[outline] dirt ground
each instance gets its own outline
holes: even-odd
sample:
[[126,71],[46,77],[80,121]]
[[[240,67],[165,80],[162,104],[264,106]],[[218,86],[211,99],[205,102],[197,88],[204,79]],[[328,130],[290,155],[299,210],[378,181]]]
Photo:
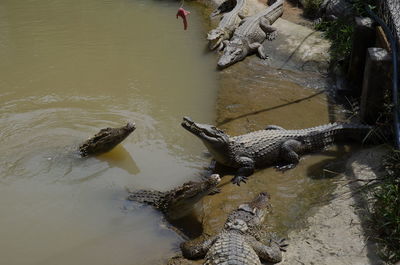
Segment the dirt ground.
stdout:
[[[264,44],[270,60],[264,61],[255,56],[248,57],[243,61],[220,72],[220,86],[217,103],[217,124],[233,136],[262,128],[269,124],[275,124],[288,128],[302,128],[340,120],[339,109],[323,91],[329,90],[330,84],[327,76],[329,61],[329,50],[330,44],[322,35],[311,28],[311,22],[303,18],[301,8],[287,1],[284,7],[284,15],[273,25],[278,28],[279,36],[276,40]],[[380,163],[382,155],[386,152],[386,148],[380,146],[348,153],[344,173],[333,178],[331,194],[336,198],[321,206],[310,207],[303,226],[291,229],[288,235],[289,246],[281,264],[318,264],[327,265],[338,264],[342,265],[349,264],[384,264],[376,255],[375,246],[366,233],[368,212],[362,210],[367,200],[355,191],[360,182],[348,184],[350,180],[375,178],[380,172]],[[226,200],[223,194],[228,194],[227,200],[231,200],[238,192],[248,193],[262,184],[255,181],[241,191],[231,185],[224,185],[222,194],[206,198],[203,203],[203,223],[205,232],[214,233],[224,219],[215,216],[224,216],[229,210],[224,204]],[[260,170],[252,177],[260,179],[271,178],[272,170]],[[261,1],[247,0],[252,10],[259,10]],[[313,161],[307,161],[305,167],[310,166]],[[214,6],[222,1],[216,0],[212,5]]]

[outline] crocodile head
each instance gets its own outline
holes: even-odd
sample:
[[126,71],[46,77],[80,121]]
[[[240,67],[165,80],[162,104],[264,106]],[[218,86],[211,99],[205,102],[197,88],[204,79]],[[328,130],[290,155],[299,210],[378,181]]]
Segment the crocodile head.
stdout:
[[235,63],[244,59],[248,53],[248,50],[245,48],[246,46],[243,41],[239,38],[235,38],[231,40],[233,41],[226,42],[226,46],[222,55],[218,61],[217,66],[218,64],[218,68],[222,69],[227,67]]
[[171,219],[177,219],[182,217],[188,214],[193,209],[193,205],[199,201],[205,196],[213,192],[221,180],[219,174],[214,174],[209,177],[203,181],[199,182],[188,182],[177,188],[167,193],[165,197],[166,215]]
[[106,128],[102,129],[95,135],[91,138],[87,140],[82,144],[79,147],[80,154],[83,156],[94,155],[98,155],[109,151],[124,140],[128,136],[136,129],[135,123],[128,122],[126,125],[118,128]]
[[229,39],[229,36],[224,30],[218,28],[211,30],[207,35],[207,39],[209,42],[209,46],[211,50],[213,50],[217,48],[221,45],[222,41],[226,39]]
[[266,214],[269,210],[270,206],[269,200],[270,198],[269,194],[265,192],[261,192],[250,202],[241,205],[236,209],[230,213],[225,224],[225,229],[230,230],[238,230],[244,232],[251,228],[261,225],[265,218]]

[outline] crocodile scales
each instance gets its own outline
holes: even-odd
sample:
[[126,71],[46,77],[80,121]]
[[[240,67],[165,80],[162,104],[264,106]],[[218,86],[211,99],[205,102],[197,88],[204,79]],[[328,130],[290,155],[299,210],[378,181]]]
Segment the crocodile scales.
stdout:
[[210,265],[238,264],[243,265],[261,265],[260,259],[272,263],[279,263],[282,259],[282,253],[287,245],[284,244],[284,240],[272,240],[267,244],[263,244],[257,236],[261,233],[261,225],[265,218],[269,206],[269,195],[263,191],[251,202],[241,205],[236,209],[230,213],[221,232],[214,236],[210,237],[203,237],[182,243],[181,246],[182,253],[185,258],[194,259],[205,258],[204,264]]
[[79,146],[79,151],[82,157],[85,157],[91,155],[98,155],[109,151],[124,140],[127,137],[136,129],[135,123],[128,122],[126,125],[118,128],[110,128],[110,127],[102,129],[96,134],[91,138],[87,140]]
[[219,23],[217,28],[210,31],[207,35],[207,40],[209,41],[209,45],[210,49],[215,50],[213,49],[223,50],[224,46],[224,41],[231,38],[234,31],[237,27],[244,16],[242,12],[246,4],[246,0],[237,0],[234,8],[229,12],[222,15],[222,18]]
[[271,26],[283,13],[283,0],[277,0],[276,2],[264,10],[251,17],[247,17],[241,21],[241,23],[235,31],[231,40],[229,41],[224,41],[224,45],[226,46],[222,55],[218,61],[218,67],[222,69],[244,59],[248,55],[256,51],[262,59],[267,59],[262,44],[266,39],[273,40],[276,35],[276,29]]
[[218,174],[214,174],[204,180],[199,182],[192,182],[194,181],[187,182],[180,186],[169,191],[164,192],[153,190],[141,190],[130,192],[127,200],[148,204],[163,212],[166,216],[168,218],[172,220],[181,218],[188,214],[193,209],[193,205],[205,196],[215,191],[216,187],[220,181],[220,178]]
[[299,155],[308,152],[320,150],[334,143],[349,140],[363,140],[368,136],[371,131],[371,126],[358,124],[346,123],[334,123],[301,130],[287,130],[275,125],[268,126],[265,130],[261,130],[233,137],[229,136],[221,130],[211,125],[197,123],[193,122],[190,118],[184,117],[182,124],[184,128],[201,139],[216,161],[224,165],[238,169],[236,174],[232,182],[239,185],[241,181],[245,182],[246,178],[253,173],[255,168],[282,163],[287,163],[286,168],[294,167],[299,161]]

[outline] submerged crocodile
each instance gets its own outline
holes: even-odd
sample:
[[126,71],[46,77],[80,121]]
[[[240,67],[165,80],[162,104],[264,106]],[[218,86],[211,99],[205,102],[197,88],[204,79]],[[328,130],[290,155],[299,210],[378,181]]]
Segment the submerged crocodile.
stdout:
[[281,251],[285,251],[285,247],[284,240],[272,240],[267,244],[262,243],[264,235],[262,229],[262,223],[269,208],[269,195],[263,191],[251,202],[241,205],[236,209],[230,213],[221,232],[214,236],[210,237],[203,237],[182,243],[181,246],[182,253],[185,258],[194,259],[205,258],[204,264],[211,265],[236,264],[247,265],[261,265],[260,259],[266,262],[277,263],[282,260],[282,255]]
[[218,27],[210,31],[207,35],[207,39],[209,42],[209,47],[213,50],[217,48],[219,50],[223,50],[224,46],[224,41],[229,40],[232,36],[234,31],[237,27],[244,16],[242,12],[246,4],[246,0],[237,0],[234,8],[230,12],[223,14],[222,18],[219,23]]
[[127,123],[126,125],[118,128],[106,128],[102,129],[95,135],[91,138],[87,140],[79,146],[79,151],[82,157],[85,157],[91,155],[98,155],[109,151],[124,140],[128,136],[136,129],[135,123]]
[[183,185],[169,191],[163,192],[152,190],[142,190],[131,192],[127,199],[129,200],[148,204],[163,212],[169,220],[174,220],[183,217],[189,213],[193,209],[193,205],[199,201],[205,196],[215,191],[216,187],[220,181],[220,178],[218,174],[214,174],[203,181],[199,182],[185,182]]
[[232,181],[233,183],[238,185],[254,172],[255,167],[259,167],[271,165],[275,165],[279,163],[287,163],[282,169],[286,169],[294,167],[299,161],[299,155],[308,152],[320,150],[336,142],[350,140],[365,140],[371,131],[371,126],[348,123],[335,123],[323,125],[306,129],[296,130],[287,130],[275,125],[270,125],[266,129],[248,133],[243,135],[232,137],[215,127],[210,125],[195,123],[190,118],[184,117],[182,124],[184,128],[201,139],[216,161],[224,165],[238,169],[236,174]]
[[266,59],[267,57],[264,51],[262,44],[266,39],[273,40],[276,36],[276,29],[270,25],[275,22],[283,13],[283,0],[277,0],[276,2],[264,10],[253,16],[243,19],[239,27],[235,31],[231,40],[229,41],[225,41],[225,46],[224,52],[218,61],[218,68],[225,68],[235,63],[244,59],[248,55],[252,53],[257,52],[262,59]]

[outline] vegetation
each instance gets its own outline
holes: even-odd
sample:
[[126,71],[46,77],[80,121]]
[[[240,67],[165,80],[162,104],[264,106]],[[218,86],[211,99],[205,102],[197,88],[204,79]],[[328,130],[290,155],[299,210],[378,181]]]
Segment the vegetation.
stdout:
[[[352,36],[354,28],[354,24],[352,20],[347,18],[344,18],[333,21],[324,21],[317,23],[316,28],[318,30],[324,31],[327,38],[328,38],[332,41],[331,52],[332,58],[332,62],[343,62],[343,66],[347,67],[350,56],[352,41]],[[323,0],[304,0],[304,15],[312,19],[316,18],[321,14],[318,14],[319,8]],[[365,6],[368,5],[373,7],[376,1],[377,0],[355,0],[351,1],[348,1],[352,3],[355,16],[366,16]]]
[[374,212],[373,225],[378,234],[378,239],[383,247],[382,248],[381,253],[384,258],[394,263],[400,260],[400,180],[400,150],[394,150],[385,157],[383,165],[385,166],[386,173],[379,187],[375,189],[374,196],[376,200],[374,208]]
[[[378,236],[376,239],[381,243],[381,255],[387,260],[394,263],[400,260],[400,163],[400,150],[394,150],[384,158],[383,164],[386,172],[384,177],[380,179],[377,186],[374,184],[373,192],[374,200],[372,225]],[[352,36],[354,28],[353,22],[348,19],[340,19],[335,21],[324,21],[316,25],[317,29],[325,32],[326,37],[332,41],[331,55],[333,63],[340,63],[346,70],[350,56],[352,44]],[[355,16],[366,16],[365,6],[368,5],[373,8],[376,0],[353,0],[352,3]],[[313,19],[317,17],[319,5],[321,4],[322,0],[305,0],[304,5],[304,14]],[[392,104],[390,94],[386,98],[385,110],[379,122],[382,124],[392,124],[391,115]]]

